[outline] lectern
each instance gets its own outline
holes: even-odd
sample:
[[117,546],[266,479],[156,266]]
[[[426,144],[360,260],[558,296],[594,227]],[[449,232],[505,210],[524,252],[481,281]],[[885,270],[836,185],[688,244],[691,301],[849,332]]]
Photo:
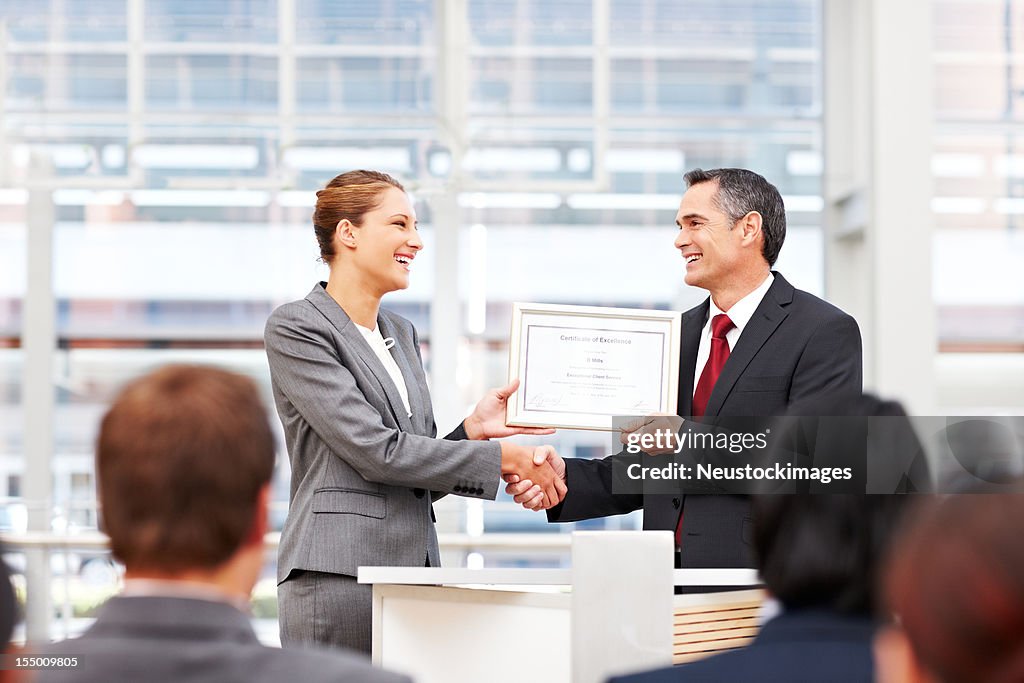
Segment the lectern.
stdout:
[[[507,682],[599,683],[611,675],[669,665],[745,644],[756,633],[762,597],[755,571],[739,569],[673,569],[674,537],[669,531],[629,532],[574,532],[571,570],[360,567],[359,582],[374,584],[372,661],[380,666],[412,675],[420,683]],[[701,593],[674,595],[676,586],[701,587]]]

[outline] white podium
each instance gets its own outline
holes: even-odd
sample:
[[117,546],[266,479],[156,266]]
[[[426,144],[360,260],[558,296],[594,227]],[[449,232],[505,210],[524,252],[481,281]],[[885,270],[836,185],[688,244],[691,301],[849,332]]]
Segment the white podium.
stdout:
[[[671,532],[600,532],[574,532],[572,543],[572,570],[360,567],[358,581],[374,585],[373,624],[373,663],[413,676],[418,683],[506,682],[599,683],[611,675],[664,666],[746,643],[756,631],[757,608],[762,596],[760,590],[674,596],[675,585],[731,588],[757,586],[755,570],[673,569],[674,540]],[[706,627],[709,621],[723,627]]]

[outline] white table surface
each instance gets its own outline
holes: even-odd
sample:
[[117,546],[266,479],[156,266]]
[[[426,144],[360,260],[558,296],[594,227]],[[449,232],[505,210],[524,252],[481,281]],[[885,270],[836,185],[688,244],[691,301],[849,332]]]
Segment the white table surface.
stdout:
[[[516,568],[488,568],[478,569],[435,567],[399,567],[366,566],[358,568],[358,582],[365,584],[450,585],[572,585],[572,569]],[[755,569],[694,569],[674,569],[674,584],[680,586],[754,586],[760,583]]]

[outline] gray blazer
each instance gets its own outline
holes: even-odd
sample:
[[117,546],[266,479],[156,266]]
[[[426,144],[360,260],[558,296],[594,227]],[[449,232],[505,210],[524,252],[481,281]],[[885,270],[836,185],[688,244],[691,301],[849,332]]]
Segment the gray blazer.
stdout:
[[277,410],[283,425],[291,466],[290,509],[282,532],[278,562],[278,582],[283,581],[294,568],[355,576],[359,566],[438,566],[440,561],[431,501],[447,493],[495,499],[500,479],[500,445],[496,442],[468,441],[461,426],[443,440],[438,439],[415,329],[409,321],[381,309],[377,322],[383,335],[396,340],[391,352],[405,379],[412,416],[408,416],[394,382],[353,322],[319,282],[304,299],[284,305],[273,312],[266,325],[265,340]]
[[94,624],[80,637],[45,646],[39,653],[48,656],[78,656],[78,666],[72,669],[39,671],[35,680],[39,683],[59,683],[65,681],[102,681],[106,683],[168,682],[255,683],[281,681],[369,683],[409,683],[409,678],[374,668],[362,657],[331,651],[271,648],[260,644],[246,616],[229,604],[188,598],[187,597],[114,597],[101,607]]

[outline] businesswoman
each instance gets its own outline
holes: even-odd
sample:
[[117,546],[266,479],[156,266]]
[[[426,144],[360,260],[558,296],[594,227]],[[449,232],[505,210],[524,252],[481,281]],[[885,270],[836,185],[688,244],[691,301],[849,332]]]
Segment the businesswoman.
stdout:
[[356,170],[337,176],[318,194],[313,221],[322,259],[330,266],[329,282],[316,284],[306,298],[275,309],[266,326],[265,341],[277,410],[283,425],[291,464],[290,508],[281,536],[278,563],[279,619],[282,645],[326,644],[370,652],[371,635],[371,586],[356,583],[358,566],[440,566],[432,502],[447,493],[494,500],[501,475],[530,472],[552,506],[565,494],[564,484],[547,465],[533,465],[534,449],[486,439],[521,433],[551,433],[504,426],[505,402],[518,383],[490,392],[463,423],[443,439],[438,440],[415,328],[408,320],[380,308],[382,295],[408,287],[411,268],[422,248],[414,208],[401,183],[384,173]]

